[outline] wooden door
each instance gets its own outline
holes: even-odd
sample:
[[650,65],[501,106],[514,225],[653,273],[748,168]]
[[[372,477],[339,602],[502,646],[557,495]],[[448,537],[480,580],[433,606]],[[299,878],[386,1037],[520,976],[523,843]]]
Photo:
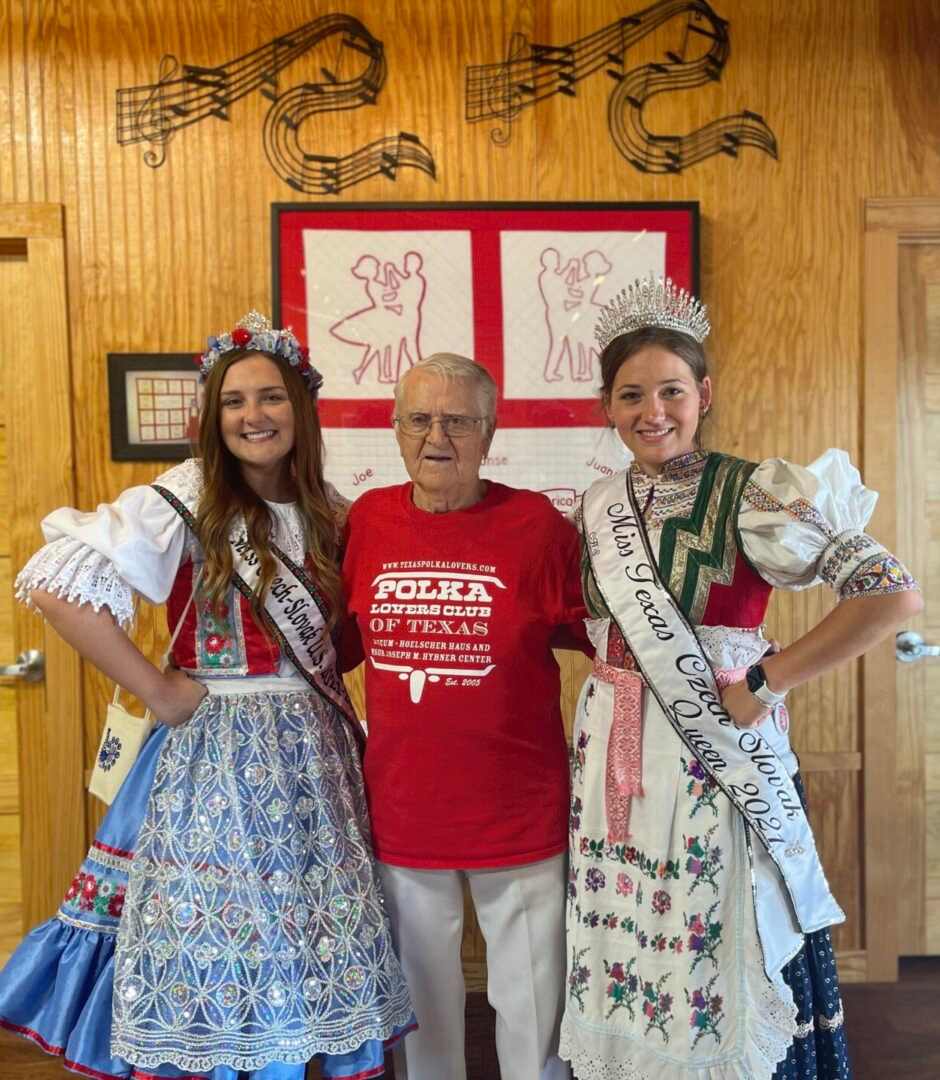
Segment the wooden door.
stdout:
[[43,652],[46,677],[35,682],[0,676],[0,952],[5,956],[23,930],[51,916],[83,854],[85,839],[80,661],[76,655],[41,620],[13,601],[12,579],[41,541],[38,522],[50,509],[73,502],[72,413],[66,298],[63,208],[56,204],[0,205],[0,326],[2,330],[2,361],[0,365],[0,645],[0,665],[9,665],[29,648]]
[[[898,543],[924,592],[926,607],[910,625],[927,647],[940,645],[940,243],[901,243],[898,253],[899,348],[898,371]],[[901,656],[912,658],[897,664],[899,809],[904,821],[898,833],[900,843],[898,944],[900,955],[940,955],[940,660],[912,640],[902,642]]]
[[[866,199],[864,216],[865,238],[864,408],[863,423],[865,480],[881,493],[873,531],[897,550],[921,583],[927,603],[924,612],[907,626],[934,644],[940,642],[940,334],[940,198]],[[913,663],[898,663],[895,642],[886,642],[863,659],[865,767],[865,923],[869,980],[896,979],[898,954],[940,952],[940,714],[936,703],[940,682],[940,660],[926,658]]]

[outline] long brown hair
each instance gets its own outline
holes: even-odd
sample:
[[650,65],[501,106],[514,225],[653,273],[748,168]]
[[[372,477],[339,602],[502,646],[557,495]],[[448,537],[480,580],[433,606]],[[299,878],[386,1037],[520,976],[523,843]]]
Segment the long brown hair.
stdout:
[[319,588],[325,595],[330,608],[328,628],[336,622],[342,603],[338,566],[338,532],[324,488],[323,473],[324,450],[318,415],[301,375],[281,357],[259,350],[236,349],[222,355],[208,374],[200,420],[198,447],[204,474],[204,487],[196,522],[196,535],[206,557],[201,589],[218,617],[232,578],[233,563],[229,539],[234,520],[240,511],[244,514],[249,544],[260,560],[260,578],[249,605],[260,627],[265,628],[262,613],[265,599],[276,573],[276,562],[270,550],[272,514],[266,502],[247,485],[239,463],[225,445],[220,432],[220,395],[226,372],[233,364],[249,356],[265,356],[278,366],[294,412],[295,442],[290,456],[299,512],[304,526],[305,544]]

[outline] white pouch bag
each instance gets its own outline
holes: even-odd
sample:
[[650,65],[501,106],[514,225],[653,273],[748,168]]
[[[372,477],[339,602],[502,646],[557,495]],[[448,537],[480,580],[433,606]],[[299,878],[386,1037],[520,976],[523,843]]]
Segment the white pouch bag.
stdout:
[[[103,733],[87,790],[109,806],[113,800],[151,733],[155,723],[148,708],[143,717],[132,714],[120,702],[121,686],[116,683],[112,701],[107,707]],[[198,581],[194,581],[192,590],[171,638],[160,669],[165,669],[183,623],[184,618],[196,591]]]

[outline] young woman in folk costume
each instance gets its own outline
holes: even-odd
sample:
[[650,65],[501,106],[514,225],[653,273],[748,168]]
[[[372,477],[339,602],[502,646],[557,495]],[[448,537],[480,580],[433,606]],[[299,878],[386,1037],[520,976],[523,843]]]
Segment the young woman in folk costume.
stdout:
[[[829,892],[806,819],[796,757],[790,748],[785,697],[789,689],[861,654],[922,606],[917,586],[898,560],[862,531],[875,502],[843,452],[830,450],[806,469],[776,458],[755,464],[701,448],[697,433],[713,397],[701,343],[710,329],[702,306],[668,282],[647,280],[621,293],[599,321],[604,409],[635,459],[628,471],[596,482],[582,498],[583,580],[597,660],[580,698],[574,737],[566,1004],[561,1050],[578,1076],[595,1080],[843,1080],[850,1076],[836,971],[827,927],[845,918]],[[833,587],[841,602],[812,631],[773,656],[760,628],[773,587],[803,589],[821,580]]]
[[[235,1080],[240,1070],[257,1080],[303,1080],[307,1059],[320,1055],[326,1077],[374,1077],[382,1074],[383,1047],[412,1024],[411,1007],[375,882],[359,759],[359,731],[338,673],[333,641],[342,604],[336,563],[338,526],[346,505],[322,478],[322,444],[315,403],[321,380],[294,336],[253,312],[196,358],[206,387],[199,437],[200,459],[186,462],[91,513],[59,509],[42,522],[46,543],[18,577],[19,590],[86,659],[140,698],[160,721],[123,784],[55,918],[31,932],[0,975],[0,1023],[33,1039],[76,1072],[95,1077],[192,1077]],[[161,674],[125,635],[137,597],[167,605],[169,625],[181,624],[170,669]]]

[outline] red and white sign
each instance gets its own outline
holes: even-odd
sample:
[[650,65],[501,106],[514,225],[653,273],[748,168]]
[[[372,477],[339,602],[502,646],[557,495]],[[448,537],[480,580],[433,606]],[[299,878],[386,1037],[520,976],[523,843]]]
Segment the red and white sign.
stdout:
[[327,448],[327,476],[345,495],[406,480],[391,426],[394,382],[418,359],[442,351],[471,356],[489,369],[499,389],[498,430],[481,474],[511,485],[545,491],[563,511],[592,480],[624,467],[630,455],[605,425],[598,401],[599,357],[592,331],[600,308],[628,283],[653,271],[696,290],[698,204],[615,204],[349,205],[320,208],[287,203],[274,208],[275,322],[293,326],[325,378],[319,409]]

